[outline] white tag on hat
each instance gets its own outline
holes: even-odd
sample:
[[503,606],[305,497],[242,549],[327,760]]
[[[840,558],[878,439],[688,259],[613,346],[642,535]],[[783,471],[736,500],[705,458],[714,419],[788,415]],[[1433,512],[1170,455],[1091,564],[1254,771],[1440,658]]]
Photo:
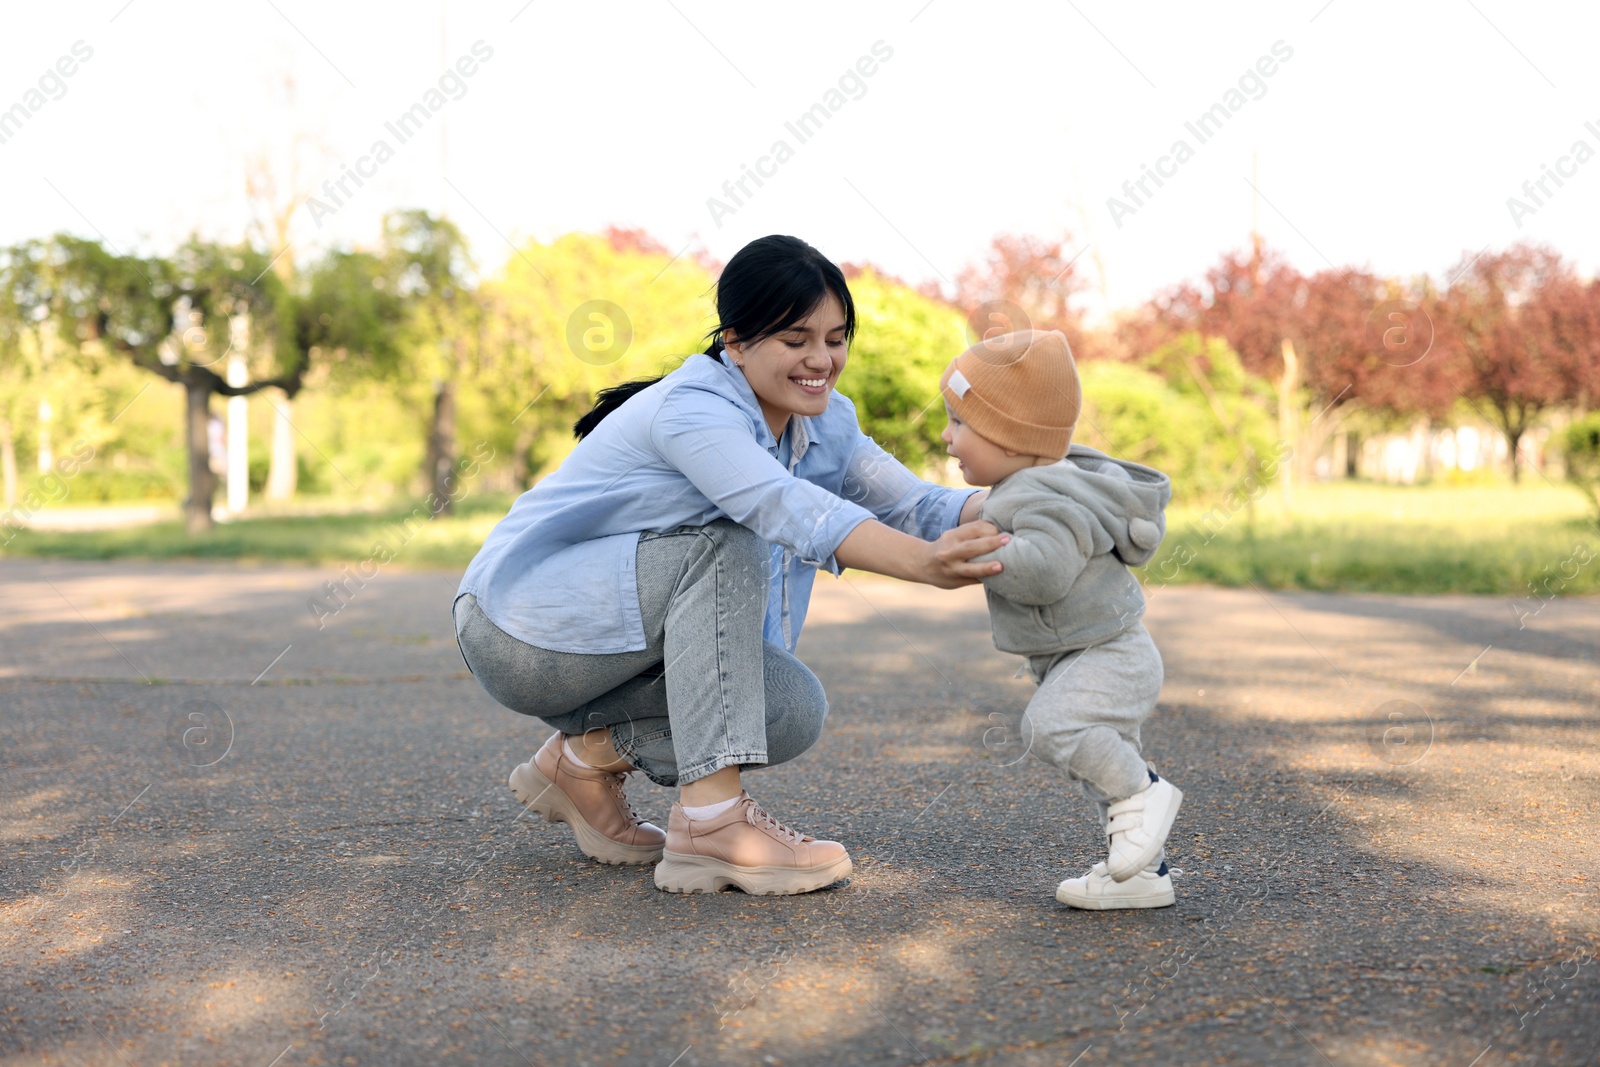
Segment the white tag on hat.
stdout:
[[971,387],[970,383],[958,368],[952,374],[949,380],[948,385],[958,398],[964,398]]

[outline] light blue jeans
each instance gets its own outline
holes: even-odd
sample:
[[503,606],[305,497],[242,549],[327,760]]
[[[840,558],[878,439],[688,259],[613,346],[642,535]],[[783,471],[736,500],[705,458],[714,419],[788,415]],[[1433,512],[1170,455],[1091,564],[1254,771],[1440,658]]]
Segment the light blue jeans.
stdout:
[[485,616],[470,593],[453,606],[458,643],[474,679],[497,701],[569,735],[609,727],[616,751],[655,782],[665,786],[688,784],[727,766],[775,765],[799,756],[819,739],[828,709],[824,690],[814,674],[784,648],[762,640],[771,557],[767,543],[743,526],[723,518],[706,525],[640,535],[636,558],[638,588],[647,648],[632,652],[592,655],[545,650],[508,635]]

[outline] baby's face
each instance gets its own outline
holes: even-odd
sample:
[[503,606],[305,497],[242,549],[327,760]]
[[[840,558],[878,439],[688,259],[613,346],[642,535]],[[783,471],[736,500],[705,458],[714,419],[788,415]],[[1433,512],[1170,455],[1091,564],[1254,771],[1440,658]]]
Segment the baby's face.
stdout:
[[961,422],[946,403],[948,422],[941,436],[947,447],[947,452],[959,461],[959,468],[967,484],[978,486],[991,486],[1020,469],[1034,465],[1036,458],[1011,452],[979,435],[966,424]]

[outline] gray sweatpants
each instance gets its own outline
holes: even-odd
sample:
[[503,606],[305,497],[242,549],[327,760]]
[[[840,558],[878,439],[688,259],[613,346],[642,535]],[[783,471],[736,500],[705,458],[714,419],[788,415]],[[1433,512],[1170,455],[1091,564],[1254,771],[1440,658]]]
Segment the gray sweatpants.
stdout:
[[543,649],[506,634],[484,614],[471,594],[461,596],[454,607],[458,642],[467,665],[480,685],[500,703],[569,735],[607,727],[617,751],[658,785],[685,785],[726,766],[770,766],[796,758],[819,740],[828,708],[822,684],[808,668],[783,647],[762,640],[771,553],[766,542],[746,528],[727,519],[640,536],[635,564],[647,648],[615,654],[576,654]]
[[1071,652],[1030,657],[1029,666],[1040,685],[1025,711],[1022,733],[1033,753],[1079,783],[1100,808],[1103,825],[1107,806],[1145,788],[1151,780],[1140,747],[1140,727],[1154,710],[1164,677],[1160,654],[1142,623],[1135,622],[1131,628],[1107,642]]

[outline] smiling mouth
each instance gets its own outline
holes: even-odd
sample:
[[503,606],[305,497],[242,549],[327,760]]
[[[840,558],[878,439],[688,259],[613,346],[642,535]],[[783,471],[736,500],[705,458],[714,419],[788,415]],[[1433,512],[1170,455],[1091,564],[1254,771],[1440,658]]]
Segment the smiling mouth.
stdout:
[[829,377],[825,376],[809,378],[792,377],[790,380],[805,388],[812,389],[821,389],[826,383]]

